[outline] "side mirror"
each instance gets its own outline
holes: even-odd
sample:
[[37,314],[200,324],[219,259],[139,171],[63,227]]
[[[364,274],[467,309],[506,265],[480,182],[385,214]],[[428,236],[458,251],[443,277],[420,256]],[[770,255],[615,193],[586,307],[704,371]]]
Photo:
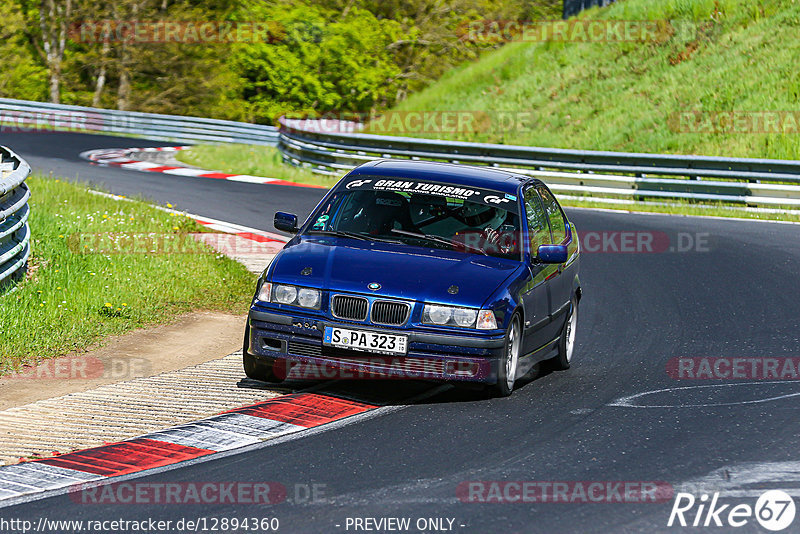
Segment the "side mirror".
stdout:
[[566,262],[568,258],[568,250],[566,245],[539,245],[537,252],[537,258],[540,262],[550,264],[558,264]]
[[276,212],[274,218],[274,227],[278,230],[290,233],[298,233],[297,222],[297,215],[283,212]]

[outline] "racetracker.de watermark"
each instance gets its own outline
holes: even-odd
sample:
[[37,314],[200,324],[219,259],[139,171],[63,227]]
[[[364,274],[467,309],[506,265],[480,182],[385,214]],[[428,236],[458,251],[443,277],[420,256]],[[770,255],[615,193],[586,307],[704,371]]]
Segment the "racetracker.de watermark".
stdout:
[[673,234],[657,231],[605,230],[603,231],[578,231],[582,253],[668,253],[707,252],[711,251],[710,232],[678,232]]
[[800,133],[800,111],[683,111],[671,114],[668,118],[668,125],[671,131],[678,133],[723,134],[795,134]]
[[75,233],[68,236],[66,242],[68,249],[74,254],[124,255],[129,254],[213,254],[220,253],[232,256],[257,256],[277,253],[284,243],[261,235],[248,233],[234,234],[210,232],[143,233],[129,232],[102,232],[98,233]]
[[0,133],[48,133],[56,131],[100,131],[104,130],[105,120],[100,114],[86,111],[24,111],[2,110],[0,114]]
[[680,380],[794,380],[800,379],[800,357],[678,357],[669,359],[666,365],[667,374],[673,379]]
[[130,358],[122,357],[107,359],[102,359],[92,356],[79,355],[81,356],[69,356],[44,361],[34,366],[28,367],[4,377],[4,380],[86,380],[109,379],[119,380],[145,377],[151,375],[152,361],[142,358],[134,357]]
[[122,504],[138,505],[233,504],[254,504],[258,505],[277,504],[285,501],[287,497],[287,489],[283,484],[275,482],[196,482],[164,483],[136,482],[132,481],[109,484],[89,483],[80,485],[70,492],[71,501],[81,504],[107,505]]
[[59,131],[94,132],[122,130],[140,127],[139,118],[126,115],[109,115],[106,111],[100,113],[88,110],[54,110],[50,111],[36,110],[0,110],[0,133],[49,133]]
[[673,487],[668,483],[663,481],[466,481],[459,484],[456,489],[456,495],[462,503],[508,503],[512,504],[525,503],[663,503],[671,500],[674,493]]
[[391,110],[380,113],[370,112],[330,112],[311,117],[285,117],[287,126],[301,130],[332,134],[356,132],[389,135],[484,133],[520,132],[531,131],[538,125],[535,113],[524,111],[431,110]]
[[[679,232],[672,234],[658,231],[610,230],[596,231],[577,231],[581,253],[641,254],[664,253],[701,253],[710,252],[712,248],[710,232]],[[516,250],[520,241],[518,232],[492,232],[488,235],[486,230],[461,232],[453,238],[455,249],[468,250],[480,249],[496,253],[506,253]],[[543,242],[539,243],[531,242],[534,246],[548,243]],[[548,236],[545,241],[551,241]]]
[[273,372],[278,378],[286,380],[330,380],[334,379],[351,380],[374,380],[378,379],[401,380],[414,380],[447,376],[468,380],[479,380],[489,377],[490,367],[487,361],[470,362],[451,360],[441,360],[400,356],[380,356],[364,352],[365,357],[337,363],[300,361],[282,358],[275,361],[273,365]]
[[459,26],[456,32],[458,38],[463,41],[490,44],[509,42],[560,42],[583,43],[647,42],[662,43],[678,33],[683,38],[697,34],[696,22],[680,20],[593,20],[583,19],[561,20],[540,20],[526,21],[485,19],[468,22]]
[[68,35],[71,40],[79,43],[118,42],[135,43],[180,43],[187,44],[220,43],[275,43],[285,38],[286,33],[283,25],[276,21],[174,21],[152,20],[99,20],[74,22],[69,26]]
[[130,481],[107,484],[94,482],[77,485],[69,493],[72,501],[79,504],[92,505],[177,505],[200,504],[204,505],[225,504],[250,505],[273,505],[287,502],[293,504],[320,504],[325,502],[327,485],[318,483],[304,483],[286,484],[274,481],[254,482],[233,481],[213,482],[145,482]]

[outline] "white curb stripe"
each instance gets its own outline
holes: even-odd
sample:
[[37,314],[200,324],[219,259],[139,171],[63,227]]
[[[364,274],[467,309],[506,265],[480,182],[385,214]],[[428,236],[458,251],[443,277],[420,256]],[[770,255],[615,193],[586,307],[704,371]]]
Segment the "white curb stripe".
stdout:
[[103,479],[104,477],[92,474],[39,463],[23,463],[3,467],[0,471],[0,500],[62,488],[91,481]]
[[327,425],[331,428],[353,421],[355,417],[387,411],[375,405],[308,391],[275,397],[228,411],[193,423],[176,425],[170,428],[123,441],[78,451],[32,463],[21,464],[0,468],[0,507],[13,505],[21,501],[46,497],[51,490],[58,490],[62,493],[79,490],[83,483],[131,479],[149,472],[155,473],[211,458],[218,454],[225,456],[275,442],[281,442],[296,435],[313,434],[322,430],[318,427]]
[[101,477],[95,475],[34,462],[7,466],[0,470],[0,480],[21,483],[39,489],[47,489],[55,485],[66,486],[71,484],[93,480]]
[[272,182],[279,180],[277,179],[260,177],[248,175],[235,175],[228,178],[226,180],[241,182],[249,183],[264,184]]
[[191,423],[143,436],[145,439],[149,439],[219,452],[237,448],[259,442],[260,439],[214,428],[209,428],[200,423]]
[[[288,242],[288,238],[280,235],[249,227],[223,221],[195,214],[180,211],[162,206],[154,205],[153,207],[162,211],[192,218],[198,223],[208,228],[231,234],[246,233],[262,236],[274,241],[279,241],[284,243]],[[89,193],[120,201],[132,202],[135,200],[122,196],[89,189]],[[250,237],[242,236],[247,239]]]
[[99,165],[116,166],[128,170],[148,171],[152,169],[162,169],[153,172],[180,176],[203,177],[248,183],[265,184],[276,182],[282,185],[291,185],[309,187],[322,187],[312,185],[298,184],[276,178],[263,177],[244,174],[234,174],[211,170],[183,167],[174,164],[159,164],[136,160],[136,153],[143,152],[175,152],[190,148],[192,146],[177,146],[175,147],[161,147],[97,149],[82,152],[79,156]]
[[163,166],[148,162],[141,162],[137,161],[132,163],[126,163],[119,166],[126,169],[139,170],[145,170]]
[[174,169],[169,169],[162,171],[165,174],[188,176],[196,177],[206,173],[211,172],[202,169],[182,168],[178,168]]
[[32,491],[38,491],[37,487],[27,485],[16,482],[9,481],[4,479],[0,479],[0,491],[8,491],[14,493],[21,494],[28,493]]
[[236,413],[226,413],[208,419],[206,423],[212,423],[215,427],[245,435],[264,438],[270,438],[306,429],[297,425],[280,421]]
[[229,228],[225,225],[218,224],[212,223],[204,223],[201,221],[197,221],[204,226],[209,229],[215,230],[226,233],[234,233],[236,232],[231,232]]
[[[284,435],[309,430],[309,428],[266,418],[234,413],[225,413],[192,423],[174,426],[165,430],[140,436],[133,439],[145,439],[220,452],[232,450],[251,445]],[[109,479],[108,477],[35,462],[0,467],[0,501],[89,482]]]
[[143,436],[145,438],[220,452],[252,444],[284,434],[304,430],[305,427],[248,415],[231,413],[221,415]]
[[102,478],[101,476],[79,471],[38,463],[24,463],[3,467],[0,471],[0,476],[7,471],[14,472],[18,470],[29,476],[35,477],[44,483],[50,484],[57,483],[61,487],[75,483],[96,480]]

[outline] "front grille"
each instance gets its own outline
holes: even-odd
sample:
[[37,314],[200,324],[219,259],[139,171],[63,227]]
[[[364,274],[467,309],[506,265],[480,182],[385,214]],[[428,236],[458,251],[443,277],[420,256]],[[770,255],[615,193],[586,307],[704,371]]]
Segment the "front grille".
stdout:
[[332,312],[334,316],[343,319],[363,321],[367,318],[368,308],[368,302],[366,298],[360,297],[355,297],[340,295],[335,295],[332,300]]
[[371,319],[373,323],[389,325],[401,325],[405,323],[408,317],[410,308],[409,304],[402,302],[380,300],[373,302]]

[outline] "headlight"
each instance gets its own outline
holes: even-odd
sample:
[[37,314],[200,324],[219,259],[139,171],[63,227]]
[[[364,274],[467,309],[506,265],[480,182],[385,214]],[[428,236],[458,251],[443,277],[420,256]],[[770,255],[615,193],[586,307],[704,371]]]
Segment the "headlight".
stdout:
[[472,309],[460,308],[456,308],[453,312],[453,319],[458,326],[465,327],[470,327],[474,324],[478,314],[477,310]]
[[423,311],[422,323],[429,324],[455,326],[466,328],[489,329],[497,329],[494,313],[490,310],[479,310],[471,308],[465,308],[446,306],[434,304],[425,304]]
[[276,285],[275,288],[275,300],[280,303],[285,304],[293,304],[297,297],[297,290],[294,286],[282,285]]
[[267,302],[276,302],[281,304],[297,306],[314,309],[320,309],[321,299],[321,294],[320,290],[308,288],[301,288],[289,285],[274,285],[270,283],[264,283],[261,288],[258,295],[259,300]]
[[298,292],[297,300],[299,305],[303,307],[310,308],[314,308],[318,307],[320,300],[320,292],[317,290],[305,288],[301,288]]
[[434,305],[426,305],[424,312],[425,318],[430,322],[434,324],[441,325],[447,324],[450,320],[452,315],[452,308]]

